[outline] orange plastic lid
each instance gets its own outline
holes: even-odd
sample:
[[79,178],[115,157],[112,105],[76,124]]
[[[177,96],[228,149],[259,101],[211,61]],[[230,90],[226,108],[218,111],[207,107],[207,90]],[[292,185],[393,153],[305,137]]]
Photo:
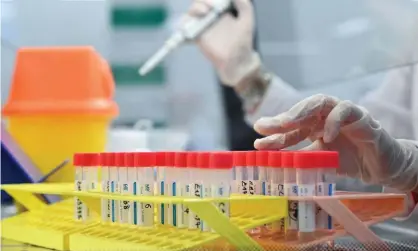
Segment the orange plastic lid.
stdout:
[[14,115],[47,114],[86,114],[110,116],[114,116],[118,114],[118,109],[117,104],[113,101],[113,97],[115,89],[114,81],[109,66],[105,60],[91,47],[45,47],[23,48],[18,51],[11,88],[7,102],[3,109],[3,115],[7,116]]

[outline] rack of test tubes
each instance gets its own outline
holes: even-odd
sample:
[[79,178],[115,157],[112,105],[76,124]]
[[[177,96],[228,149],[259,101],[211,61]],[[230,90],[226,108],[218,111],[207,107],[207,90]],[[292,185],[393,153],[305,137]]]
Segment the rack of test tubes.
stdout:
[[[335,186],[339,157],[337,152],[279,151],[243,151],[239,152],[159,152],[79,153],[74,155],[75,177],[74,184],[51,185],[54,189],[47,189],[48,184],[41,185],[11,186],[5,188],[12,196],[24,191],[28,193],[49,193],[75,196],[73,201],[66,201],[40,209],[29,211],[26,215],[37,215],[38,219],[44,217],[46,222],[50,221],[52,209],[65,214],[65,226],[68,231],[60,237],[64,244],[52,247],[63,250],[98,249],[115,247],[139,250],[187,250],[204,247],[215,250],[279,250],[324,246],[334,248],[333,240],[346,234],[351,234],[362,243],[380,245],[385,249],[385,244],[367,226],[394,217],[403,212],[405,207],[405,196],[396,194],[378,194],[337,192]],[[11,227],[24,220],[18,215],[18,220],[12,218],[6,226]],[[17,234],[9,234],[12,239]]]

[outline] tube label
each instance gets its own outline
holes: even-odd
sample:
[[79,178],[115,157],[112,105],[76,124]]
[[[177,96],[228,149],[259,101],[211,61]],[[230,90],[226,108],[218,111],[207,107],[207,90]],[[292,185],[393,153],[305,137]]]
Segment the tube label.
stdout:
[[[141,226],[153,226],[154,224],[154,207],[152,203],[142,202],[139,205],[140,210],[138,211],[140,215],[138,217]],[[146,182],[141,184],[140,185],[140,189],[139,187],[141,197],[142,196],[153,196],[154,194],[154,186],[150,182]]]
[[[89,215],[89,211],[87,205],[85,205],[82,201],[82,200],[77,197],[74,198],[75,214],[75,219],[78,220],[83,221],[88,219]],[[77,180],[75,183],[75,190],[78,191],[86,191],[88,187],[88,183],[82,180]]]
[[[202,194],[202,198],[210,198],[212,194],[211,190],[211,186],[209,185],[203,185],[202,188],[203,192]],[[205,223],[207,222],[201,221],[201,230],[204,231],[210,231],[210,227]]]
[[[314,232],[316,227],[315,223],[316,213],[316,203],[312,201],[303,201],[299,202],[298,214],[299,226],[299,231],[302,232]],[[298,186],[298,196],[303,197],[310,197],[315,196],[316,192],[315,194],[316,189],[315,185],[307,184],[301,184],[299,185]]]
[[[178,210],[178,226],[182,228],[184,227],[188,227],[189,225],[189,209],[186,205],[182,204],[178,204],[178,208],[181,210]],[[190,192],[190,185],[188,184],[180,184],[182,185],[178,187],[178,192],[179,196],[188,196]]]
[[[111,211],[112,217],[112,222],[116,223],[118,221],[119,217],[120,210],[119,209],[119,201],[117,200],[113,200],[111,201],[112,207],[111,206],[112,213]],[[119,194],[120,192],[119,188],[119,184],[117,182],[113,181],[111,181],[111,191],[112,193]]]
[[[110,222],[111,220],[111,200],[107,199],[103,199],[101,200],[102,204],[102,221],[105,222]],[[107,193],[111,192],[110,191],[110,181],[108,180],[103,180],[102,183],[102,192]]]
[[[120,216],[120,223],[128,223],[132,224],[133,222],[133,209],[132,211],[133,206],[131,201],[124,200],[120,202],[120,209],[121,207]],[[121,194],[125,195],[129,195],[133,193],[132,184],[130,184],[126,182],[125,182],[121,184],[122,189]]]
[[[288,217],[287,228],[290,230],[297,230],[298,226],[298,202],[296,201],[289,201],[288,204]],[[284,183],[284,188],[286,196],[298,196],[298,188],[297,184],[289,183]]]
[[[200,229],[201,227],[201,220],[199,216],[193,212],[190,212],[189,215],[189,228],[192,229]],[[193,183],[191,184],[190,197],[194,197],[201,198],[202,196],[202,187],[200,184],[196,183]]]
[[[317,224],[317,228],[324,229],[331,229],[333,228],[333,224],[332,217],[329,215],[318,206],[317,205],[316,214]],[[327,183],[321,182],[317,184],[317,196],[333,196],[335,193],[336,188],[335,184],[331,183]]]

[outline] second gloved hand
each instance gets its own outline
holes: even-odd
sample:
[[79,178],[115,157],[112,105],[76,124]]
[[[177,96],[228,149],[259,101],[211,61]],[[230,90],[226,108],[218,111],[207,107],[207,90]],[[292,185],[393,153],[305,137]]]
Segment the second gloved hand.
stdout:
[[300,102],[286,112],[275,117],[263,118],[256,122],[254,127],[257,132],[267,137],[255,141],[255,148],[260,149],[279,150],[294,145],[306,139],[310,139],[314,143],[302,150],[327,150],[338,151],[340,155],[340,165],[339,174],[346,175],[353,178],[361,178],[365,183],[377,184],[397,189],[401,191],[409,191],[418,190],[418,148],[416,142],[405,140],[397,140],[393,138],[383,129],[378,121],[374,120],[366,110],[348,101],[341,101],[333,97],[321,95],[315,95]]
[[[239,14],[237,18],[227,12],[221,19],[199,37],[197,43],[203,53],[212,63],[216,69],[223,83],[233,87],[243,79],[259,68],[261,63],[259,56],[253,49],[254,15],[254,10],[250,0],[232,0]],[[183,21],[185,21],[189,18],[200,18],[208,14],[217,2],[226,0],[194,0],[192,5]]]

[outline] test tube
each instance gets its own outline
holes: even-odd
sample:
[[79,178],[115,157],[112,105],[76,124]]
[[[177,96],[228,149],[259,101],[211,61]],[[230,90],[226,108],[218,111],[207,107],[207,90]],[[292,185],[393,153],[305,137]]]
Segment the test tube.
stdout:
[[[185,196],[189,188],[189,184],[187,164],[187,156],[188,158],[187,152],[177,152],[175,155],[175,182],[173,183],[175,187],[175,196]],[[176,224],[178,228],[183,228],[188,227],[188,211],[184,204],[175,204],[173,206],[174,214],[176,214],[177,224]]]
[[[212,190],[211,188],[213,198],[229,198],[230,194],[232,178],[233,154],[229,152],[217,152],[210,155],[210,169],[211,173],[210,178],[212,181]],[[217,203],[217,207],[220,212],[228,217],[230,216],[230,206],[228,202],[222,201]]]
[[258,167],[259,175],[259,182],[261,190],[260,193],[261,195],[270,196],[271,194],[271,181],[270,183],[271,177],[271,168],[269,168],[269,152],[267,151],[257,151],[256,154],[256,166]]
[[[189,172],[190,174],[190,197],[201,198],[202,192],[202,186],[200,181],[201,179],[201,170],[197,167],[199,167],[198,162],[198,153],[196,152],[189,152],[188,155],[187,163]],[[195,213],[191,211],[189,213],[189,229],[200,229],[201,224],[201,220],[199,216]]]
[[[116,156],[116,160],[118,168],[118,175],[119,179],[118,186],[122,195],[127,195],[132,194],[132,186],[129,182],[128,177],[128,170],[127,159],[126,157],[127,153],[117,153]],[[130,201],[126,200],[121,200],[123,201],[119,201],[119,223],[124,224],[129,224],[130,222],[130,217],[132,209]]]
[[98,174],[100,163],[100,154],[98,153],[86,153],[84,157],[85,159],[85,167],[87,172],[87,176],[86,176],[88,184],[87,186],[87,190],[90,191],[94,191],[98,186]]
[[256,159],[256,151],[248,151],[246,154],[246,166],[248,181],[248,194],[251,195],[259,195],[261,194],[260,187],[260,179],[259,172],[260,168],[257,166]]
[[[297,174],[298,196],[301,197],[311,197],[316,196],[316,186],[318,167],[318,157],[317,152],[300,151],[294,153],[294,166],[296,169]],[[299,238],[303,240],[307,240],[314,239],[314,235],[316,228],[316,205],[314,201],[299,201],[298,209],[299,231]]]
[[[334,196],[336,189],[336,173],[339,166],[339,156],[338,152],[324,151],[320,152],[317,152],[317,165],[319,168],[317,174],[317,196]],[[328,230],[332,230],[334,224],[330,215],[329,215],[319,207],[317,207],[317,229]]]
[[[200,174],[201,194],[201,198],[210,198],[212,195],[211,188],[212,184],[212,180],[210,177],[210,153],[208,152],[200,152],[198,155],[198,165]],[[210,231],[211,231],[210,227],[203,221],[201,221],[200,229],[205,232]]]
[[[73,158],[73,162],[75,169],[75,191],[86,191],[87,189],[87,182],[85,182],[85,173],[83,169],[86,169],[83,167],[85,164],[85,158],[84,154],[80,153],[76,153]],[[74,203],[75,209],[75,219],[79,221],[84,221],[88,219],[89,214],[87,206],[77,197],[75,197],[75,205]]]
[[[166,165],[165,161],[165,157],[166,153],[164,152],[157,152],[156,155],[155,160],[155,164],[157,171],[157,195],[161,196],[165,196],[167,192],[167,186],[165,180]],[[160,204],[156,206],[158,206],[157,212],[158,210],[158,222],[163,225],[168,223],[167,222],[168,209],[167,206],[163,203]]]
[[[166,152],[165,155],[166,168],[165,173],[165,178],[167,185],[167,196],[172,197],[170,196],[175,196],[176,189],[175,188],[175,176],[176,172],[175,167],[175,152]],[[167,224],[172,226],[176,226],[177,222],[176,219],[176,215],[174,212],[174,208],[172,203],[167,203],[167,209],[168,213],[167,218]]]
[[[101,182],[102,192],[105,193],[110,193],[110,182],[109,163],[109,159],[110,153],[102,153],[100,154],[101,176]],[[111,200],[104,198],[100,200],[102,204],[101,210],[102,220],[103,224],[111,221]]]
[[233,188],[233,192],[246,195],[248,194],[248,180],[246,164],[246,153],[248,152],[242,151],[236,151],[238,152],[233,152],[233,158],[234,166],[233,173],[234,171],[233,177],[234,181]]
[[[298,189],[296,177],[296,170],[293,165],[293,160],[294,152],[288,151],[281,151],[281,158],[282,166],[284,169],[284,192],[285,196],[289,197],[290,196],[294,196],[294,197],[298,195]],[[298,201],[288,200],[288,215],[286,224],[285,235],[286,239],[290,240],[297,237],[298,223]]]
[[[134,155],[135,166],[137,171],[138,181],[136,186],[140,196],[154,196],[154,168],[156,155],[151,152],[136,152]],[[154,204],[147,202],[140,202],[138,206],[140,208],[136,212],[139,225],[146,227],[152,227],[154,224]]]
[[[270,180],[272,189],[271,190],[271,196],[285,196],[284,183],[284,169],[282,166],[282,155],[280,151],[271,151],[267,154],[269,154],[268,164],[270,171]],[[285,230],[285,220],[283,217],[279,222],[275,222],[272,226],[274,233],[284,234]]]
[[[136,195],[137,171],[136,173],[134,158],[134,153],[122,153],[123,160],[119,169],[119,173],[121,184],[122,189],[121,193],[125,195]],[[121,223],[126,223],[132,225],[137,224],[137,220],[135,216],[137,205],[134,201],[123,200],[121,204],[122,208],[122,217]]]
[[[110,189],[111,193],[115,194],[119,194],[120,193],[119,184],[119,176],[117,162],[117,158],[116,158],[119,153],[110,153],[109,158],[109,170],[111,183],[110,185]],[[112,217],[111,222],[113,223],[117,223],[119,219],[119,211],[120,213],[119,206],[119,200],[116,200],[112,199],[111,202],[111,213]]]

